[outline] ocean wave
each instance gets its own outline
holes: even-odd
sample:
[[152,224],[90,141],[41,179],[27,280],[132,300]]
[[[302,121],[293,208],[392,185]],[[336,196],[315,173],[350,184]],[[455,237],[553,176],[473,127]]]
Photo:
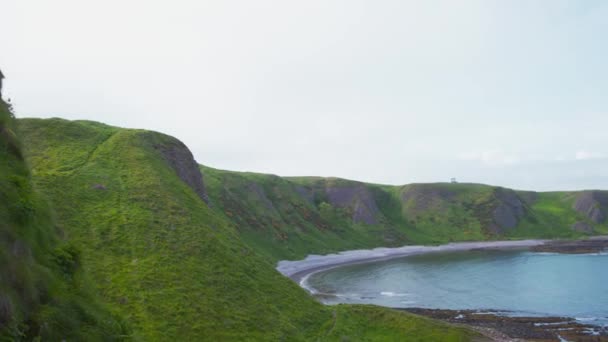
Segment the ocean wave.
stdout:
[[410,294],[406,293],[397,293],[389,291],[383,291],[379,293],[383,296],[392,297],[400,297],[407,296]]
[[602,319],[598,317],[575,317],[575,320],[580,321],[585,321],[583,322],[590,321],[596,321]]

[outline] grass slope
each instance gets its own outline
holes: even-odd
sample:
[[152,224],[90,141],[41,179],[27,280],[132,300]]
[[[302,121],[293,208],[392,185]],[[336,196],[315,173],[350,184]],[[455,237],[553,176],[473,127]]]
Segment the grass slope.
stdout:
[[[242,238],[270,260],[298,259],[310,254],[324,254],[342,250],[411,244],[436,244],[461,241],[532,238],[578,238],[590,235],[608,233],[607,221],[592,222],[584,213],[574,209],[576,200],[587,192],[553,192],[541,193],[518,191],[480,184],[458,184],[444,183],[397,186],[370,184],[340,179],[311,177],[285,178],[272,175],[227,171],[201,166],[210,200],[219,213],[235,223]],[[586,204],[590,211],[605,213],[608,208],[600,200]],[[584,231],[573,229],[577,221],[589,229]],[[605,196],[605,192],[596,192],[600,195]]]
[[347,306],[334,309],[319,304],[297,285],[274,270],[274,265],[243,241],[238,231],[217,205],[211,208],[182,180],[168,161],[166,151],[172,151],[180,143],[171,137],[149,131],[120,129],[92,122],[78,121],[25,119],[19,124],[36,183],[49,198],[57,213],[57,218],[72,243],[82,249],[82,263],[90,272],[102,297],[129,322],[133,329],[132,338],[146,340],[285,340],[336,340],[361,335],[370,340],[441,340],[464,341],[478,336],[465,329],[452,327],[415,316],[372,307]]
[[6,104],[0,100],[0,266],[0,340],[14,341],[38,339],[45,340],[118,340],[130,333],[124,323],[98,302],[92,286],[80,263],[80,249],[61,238],[63,231],[56,223],[52,215],[52,211],[45,199],[38,193],[32,183],[29,170],[23,158],[20,140],[15,133],[14,120]]
[[315,198],[312,190],[295,183],[288,179],[270,175],[225,171],[201,166],[211,203],[218,213],[234,223],[240,235],[247,243],[273,261],[292,258],[300,258],[312,253],[328,253],[338,250],[354,249],[372,246],[393,245],[400,245],[407,242],[405,236],[383,224],[370,225],[354,222],[349,218],[346,209],[331,206],[319,196]]

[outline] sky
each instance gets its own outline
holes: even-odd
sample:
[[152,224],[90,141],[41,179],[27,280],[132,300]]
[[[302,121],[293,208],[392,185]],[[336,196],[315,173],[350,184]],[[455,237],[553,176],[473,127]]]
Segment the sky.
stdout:
[[303,175],[332,176],[385,184],[450,181],[484,183],[531,190],[608,189],[608,1],[517,0],[505,1],[309,0],[305,1],[97,0],[0,0],[0,68],[6,76],[3,96],[11,98],[19,117],[52,117],[93,120],[123,127],[151,129],[175,136],[188,145],[199,163],[222,169],[263,172],[287,176]]

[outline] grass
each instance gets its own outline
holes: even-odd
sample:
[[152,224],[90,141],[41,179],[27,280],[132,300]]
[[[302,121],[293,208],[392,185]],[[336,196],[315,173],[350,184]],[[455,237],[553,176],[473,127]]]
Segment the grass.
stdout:
[[[374,306],[366,305],[337,305],[331,307],[333,311],[333,317],[331,322],[325,326],[326,331],[323,336],[323,341],[453,341],[469,341],[478,336],[463,328],[457,328],[453,326],[447,326],[430,319],[423,319],[411,314],[394,310],[388,310]],[[383,325],[369,325],[369,322],[383,322]]]
[[[235,224],[242,239],[272,262],[285,259],[300,259],[309,254],[323,254],[352,249],[398,246],[409,244],[439,244],[457,241],[470,241],[533,238],[582,238],[588,234],[572,230],[572,226],[576,221],[590,222],[572,208],[577,192],[545,193],[519,192],[498,187],[479,184],[444,183],[397,186],[370,184],[334,178],[306,177],[281,177],[263,174],[232,172],[201,166],[210,198],[217,212]],[[504,196],[514,196],[521,202],[525,212],[515,227],[497,228],[494,217],[495,208],[505,203]],[[352,216],[359,206],[371,200],[376,205],[375,224],[358,223]],[[332,203],[327,194],[338,189],[358,189],[348,203]],[[604,234],[608,232],[606,223],[594,224],[594,234]]]
[[61,236],[66,232],[57,224],[51,208],[46,200],[36,189],[31,179],[30,171],[23,158],[21,141],[17,135],[12,114],[6,104],[0,100],[0,266],[0,340],[12,341],[40,339],[45,340],[119,340],[131,333],[125,322],[100,302],[93,288],[91,281],[81,263],[81,250]]
[[[80,121],[26,119],[20,121],[19,128],[36,185],[48,198],[55,213],[57,223],[70,243],[78,249],[78,263],[93,281],[91,287],[109,307],[131,326],[128,337],[135,340],[156,341],[172,340],[245,341],[303,341],[356,339],[359,334],[370,340],[431,340],[437,337],[455,340],[467,340],[478,335],[467,330],[382,308],[351,306],[332,308],[321,305],[296,284],[275,271],[273,260],[290,250],[293,255],[306,253],[309,246],[325,238],[329,250],[350,234],[351,227],[339,229],[321,225],[331,223],[312,216],[305,219],[305,212],[314,215],[314,203],[295,202],[297,198],[288,189],[291,185],[271,177],[277,184],[263,183],[270,176],[244,175],[258,186],[241,187],[241,175],[206,176],[205,181],[210,190],[211,206],[206,205],[177,175],[160,152],[167,145],[175,146],[175,138],[153,132],[116,128],[92,122]],[[356,226],[360,234],[352,245],[363,244],[372,235],[368,227]],[[229,187],[228,194],[221,200],[214,191],[224,183]],[[71,269],[71,259],[58,253],[63,268]],[[280,224],[286,218],[299,224],[297,229]],[[333,222],[349,222],[337,210]],[[260,229],[261,235],[244,226],[243,222]],[[224,201],[232,201],[232,207],[224,207]],[[335,309],[340,320],[334,320]],[[290,244],[297,237],[299,243]]]

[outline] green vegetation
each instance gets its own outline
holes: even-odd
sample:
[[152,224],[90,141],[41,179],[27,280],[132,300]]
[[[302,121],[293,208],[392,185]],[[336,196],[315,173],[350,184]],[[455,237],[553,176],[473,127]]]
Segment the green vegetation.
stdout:
[[[202,166],[204,188],[188,149],[172,137],[148,131],[121,129],[94,122],[32,119],[20,120],[17,131],[7,107],[3,104],[0,125],[1,150],[0,196],[4,197],[0,209],[0,261],[8,266],[0,269],[0,338],[17,339],[117,340],[122,339],[147,340],[437,340],[460,341],[479,337],[475,333],[406,313],[370,306],[322,306],[294,283],[274,270],[275,261],[349,249],[495,239],[575,237],[607,233],[605,193],[600,191],[535,193],[477,184],[415,184],[403,186],[378,185],[333,178],[286,178],[270,175],[224,171]],[[33,170],[28,170],[22,151]]]
[[[277,220],[285,209],[278,203],[272,205],[281,209],[276,211],[257,203],[264,200],[256,186],[242,190],[235,187],[236,196],[248,196],[233,212],[223,209],[218,199],[212,199],[209,207],[182,177],[192,174],[183,169],[190,164],[187,150],[174,138],[149,131],[121,129],[91,122],[79,121],[26,119],[20,121],[19,129],[36,186],[49,198],[58,224],[70,243],[48,255],[60,272],[72,273],[74,269],[84,269],[93,282],[86,286],[99,294],[107,306],[127,321],[132,329],[127,337],[134,340],[285,341],[310,340],[446,340],[463,341],[479,336],[471,331],[388,309],[363,306],[326,307],[317,302],[295,283],[274,270],[275,240],[265,241],[268,233],[280,238],[280,230],[273,226],[264,234],[241,229],[238,219]],[[319,231],[310,242],[325,238],[324,232],[332,227],[318,228],[302,218],[302,226]],[[348,223],[341,208],[330,211],[326,219]],[[365,224],[355,225],[361,231],[359,244],[372,235]],[[221,188],[220,179],[209,177],[204,180],[211,188]],[[342,233],[333,234],[334,243],[347,236],[352,225]],[[297,245],[299,254],[306,253],[306,244]],[[314,210],[314,202],[307,207],[292,210]],[[248,217],[240,216],[246,211],[252,211]],[[298,235],[306,239],[306,230]],[[292,185],[274,177],[281,184]]]
[[[333,315],[332,321],[325,326],[326,330],[323,336],[323,340],[332,341],[462,341],[474,339],[476,335],[466,332],[465,330],[447,326],[431,319],[424,319],[411,314],[369,305],[337,305],[331,307]],[[383,322],[383,325],[370,325],[369,322]]]
[[[414,184],[403,186],[393,186],[361,183],[342,179],[310,177],[286,178],[270,175],[225,171],[201,166],[211,202],[219,214],[234,222],[243,240],[272,261],[302,258],[309,254],[322,254],[351,249],[398,246],[409,244],[440,244],[448,242],[531,238],[579,238],[594,234],[606,234],[608,230],[606,222],[592,222],[585,214],[574,209],[574,203],[584,192],[560,192],[540,193],[517,191],[488,185],[456,183]],[[589,224],[590,231],[574,230],[573,225],[578,222]],[[593,205],[607,209],[604,204],[598,202]]]
[[218,215],[222,215],[233,222],[243,240],[273,262],[283,259],[301,258],[311,253],[328,253],[340,250],[353,249],[374,246],[401,245],[406,242],[404,236],[383,224],[369,225],[353,221],[350,217],[349,208],[333,206],[329,203],[321,183],[316,187],[305,187],[288,179],[270,175],[224,171],[201,166],[212,207],[217,211]]
[[55,221],[48,203],[36,190],[32,183],[29,170],[23,158],[20,140],[15,133],[14,120],[6,104],[0,100],[0,266],[0,340],[27,340],[38,339],[54,341],[65,340],[118,340],[130,334],[125,323],[100,303],[81,263],[81,251],[77,246],[61,238],[66,233]]

